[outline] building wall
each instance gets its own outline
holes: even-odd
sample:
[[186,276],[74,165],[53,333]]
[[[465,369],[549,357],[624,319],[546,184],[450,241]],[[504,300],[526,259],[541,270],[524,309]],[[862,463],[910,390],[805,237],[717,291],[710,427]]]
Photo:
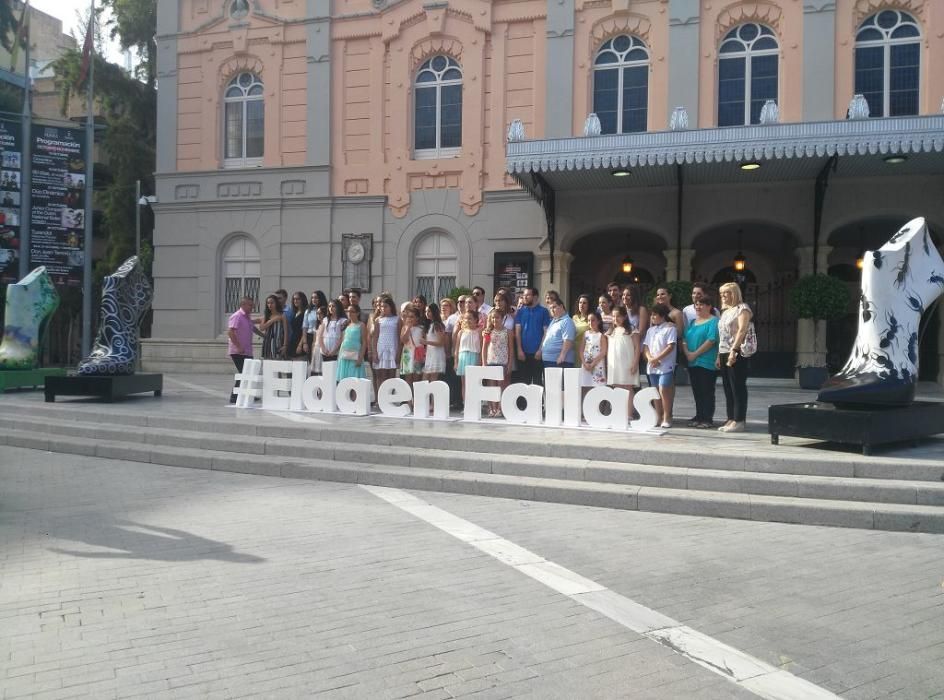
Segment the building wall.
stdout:
[[[885,6],[910,10],[923,25],[921,113],[937,112],[944,89],[944,4],[933,0],[767,0],[705,3],[698,0],[562,0],[550,7],[540,0],[451,0],[447,3],[304,0],[254,0],[249,16],[235,21],[225,13],[229,4],[212,0],[158,0],[158,66],[160,74],[155,279],[155,337],[212,338],[222,332],[221,250],[234,235],[248,235],[260,249],[263,291],[285,288],[338,290],[341,284],[343,234],[372,234],[374,245],[371,291],[389,289],[400,299],[412,293],[414,245],[429,231],[445,231],[456,243],[461,281],[489,285],[495,251],[533,251],[540,270],[550,269],[543,212],[505,174],[505,140],[510,121],[522,120],[528,138],[580,136],[592,104],[592,64],[600,44],[619,33],[636,33],[650,48],[648,130],[664,130],[674,106],[686,106],[692,127],[716,124],[717,45],[725,32],[743,20],[772,26],[780,43],[779,101],[782,121],[842,118],[852,92],[854,31],[863,18]],[[684,269],[696,264],[699,237],[735,220],[778,224],[799,247],[812,244],[812,184],[695,188],[688,189],[681,245],[676,242],[674,191],[653,189],[634,192],[618,207],[598,192],[561,196],[558,232],[556,272],[563,274],[582,237],[631,224],[659,237],[650,264],[663,263],[666,275],[682,249]],[[412,154],[413,80],[418,65],[437,52],[452,55],[463,68],[462,148],[458,157],[422,160]],[[222,168],[222,93],[227,82],[242,69],[256,72],[265,84],[265,153],[261,168]],[[823,235],[842,219],[895,208],[893,192],[906,201],[922,189],[884,183],[881,196],[861,201],[853,180],[832,185]]]

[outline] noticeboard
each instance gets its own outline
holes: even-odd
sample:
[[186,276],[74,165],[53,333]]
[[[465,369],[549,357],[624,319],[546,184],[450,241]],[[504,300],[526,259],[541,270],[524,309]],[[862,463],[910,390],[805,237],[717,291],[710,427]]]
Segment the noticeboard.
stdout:
[[79,129],[37,125],[33,135],[32,150],[30,269],[43,264],[56,285],[82,286],[84,263],[85,195],[85,168],[86,150],[84,133]]
[[494,254],[494,288],[509,288],[520,294],[526,287],[534,286],[534,255],[530,252],[502,252]]
[[22,127],[20,121],[0,120],[0,284],[15,283],[19,278],[19,263],[21,236],[20,210],[22,178]]

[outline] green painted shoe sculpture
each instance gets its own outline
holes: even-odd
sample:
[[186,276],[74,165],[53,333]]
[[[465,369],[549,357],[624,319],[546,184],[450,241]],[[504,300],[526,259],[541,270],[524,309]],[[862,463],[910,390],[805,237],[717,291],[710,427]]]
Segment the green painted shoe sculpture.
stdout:
[[0,370],[30,370],[39,367],[41,341],[47,322],[59,305],[59,296],[44,266],[38,267],[17,283],[8,285],[6,294],[5,319],[2,341],[0,341]]

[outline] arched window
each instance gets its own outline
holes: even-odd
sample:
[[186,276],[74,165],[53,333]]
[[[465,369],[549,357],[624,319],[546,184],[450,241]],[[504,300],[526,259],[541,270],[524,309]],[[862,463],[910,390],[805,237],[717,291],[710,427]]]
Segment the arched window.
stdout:
[[424,295],[428,301],[438,300],[446,296],[456,285],[458,264],[456,247],[451,237],[443,232],[430,232],[417,242],[414,253],[414,293]]
[[593,75],[593,110],[600,120],[602,133],[607,134],[647,131],[647,121],[649,53],[645,43],[637,37],[622,35],[609,40],[602,45],[595,57]]
[[871,116],[876,117],[918,114],[918,96],[920,65],[920,27],[910,14],[896,10],[883,10],[865,20],[857,31],[855,51],[855,93],[864,95],[868,103]]
[[415,81],[414,132],[415,158],[438,158],[458,155],[461,146],[462,126],[462,69],[455,60],[445,55],[437,55],[424,62],[417,72]]
[[259,307],[260,273],[260,260],[259,249],[251,239],[245,236],[237,236],[230,241],[222,252],[221,265],[222,291],[224,322],[222,327],[226,328],[225,319],[238,309],[242,296],[252,297],[255,301],[257,311]]
[[250,9],[248,0],[233,0],[230,6],[230,16],[234,19],[241,19],[245,17],[249,14]]
[[264,111],[263,84],[257,76],[249,72],[242,72],[232,79],[226,88],[224,95],[224,127],[225,131],[224,156],[224,165],[228,167],[241,167],[261,164],[264,150]]
[[753,23],[738,25],[726,34],[719,49],[718,74],[718,126],[746,125],[759,123],[761,109],[767,99],[777,100],[778,95],[778,62],[779,46],[773,31],[768,27]]

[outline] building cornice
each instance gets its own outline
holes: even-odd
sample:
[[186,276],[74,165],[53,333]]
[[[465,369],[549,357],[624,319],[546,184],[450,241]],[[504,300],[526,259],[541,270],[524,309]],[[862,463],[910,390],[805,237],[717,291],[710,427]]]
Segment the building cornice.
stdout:
[[646,166],[763,160],[876,154],[944,152],[944,115],[923,116],[764,125],[540,140],[507,143],[506,172],[513,174],[616,168],[637,168]]

